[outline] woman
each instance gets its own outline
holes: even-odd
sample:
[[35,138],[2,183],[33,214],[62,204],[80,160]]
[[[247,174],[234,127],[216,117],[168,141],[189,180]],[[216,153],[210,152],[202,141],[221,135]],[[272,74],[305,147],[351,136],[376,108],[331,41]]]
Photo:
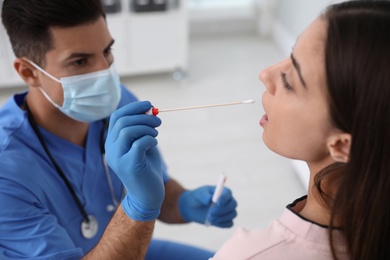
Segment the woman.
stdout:
[[[390,1],[350,1],[330,7],[305,30],[298,39],[290,57],[260,73],[260,78],[266,87],[262,102],[266,113],[259,123],[264,128],[263,140],[271,150],[285,157],[307,161],[310,171],[310,178],[307,195],[288,205],[281,217],[270,224],[267,229],[248,231],[241,229],[217,252],[213,259],[316,259],[390,259],[389,241],[390,233],[390,208],[388,201],[390,192]],[[153,176],[159,169],[151,167],[160,160],[154,157],[150,148],[157,143],[154,138],[158,133],[153,129],[158,125],[151,116],[143,115],[151,106],[149,102],[129,104],[111,117],[109,135],[106,143],[107,161],[117,174],[136,176],[138,168],[134,166],[125,171],[120,168],[130,164],[125,160],[117,160],[122,156],[133,155],[139,161],[135,165],[142,165],[143,175]]]
[[390,259],[389,241],[390,233],[390,207],[387,200],[390,196],[390,1],[352,1],[331,6],[304,31],[298,39],[290,57],[260,73],[260,80],[267,86],[262,101],[266,112],[259,124],[264,128],[263,140],[272,151],[289,158],[307,161],[310,171],[308,195],[289,205],[281,217],[264,230],[239,230],[217,253],[213,259]]

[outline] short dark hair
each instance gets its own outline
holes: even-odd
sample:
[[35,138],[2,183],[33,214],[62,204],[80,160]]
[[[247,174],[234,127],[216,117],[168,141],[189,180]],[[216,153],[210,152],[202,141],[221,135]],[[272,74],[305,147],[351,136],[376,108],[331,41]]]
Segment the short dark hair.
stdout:
[[45,62],[44,57],[47,52],[53,48],[53,41],[50,32],[50,27],[72,27],[93,22],[97,20],[100,16],[105,16],[101,0],[4,0],[2,8],[2,21],[9,36],[14,53],[18,57],[26,57],[43,67],[45,66]]

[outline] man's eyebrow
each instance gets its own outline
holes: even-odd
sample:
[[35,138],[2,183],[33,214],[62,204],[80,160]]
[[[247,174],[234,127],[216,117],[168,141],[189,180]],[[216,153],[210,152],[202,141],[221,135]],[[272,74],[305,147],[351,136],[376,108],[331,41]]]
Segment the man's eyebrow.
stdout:
[[[76,52],[71,54],[66,58],[66,60],[70,60],[76,58],[87,58],[93,56],[93,53]],[[115,41],[116,40],[111,40],[111,41],[108,45],[104,50],[104,52],[105,52],[110,49],[113,45]]]
[[93,55],[92,53],[88,53],[74,52],[76,53],[72,53],[64,60],[70,60],[76,58],[87,58]]
[[293,65],[297,71],[299,78],[304,87],[307,88],[306,84],[302,76],[300,66],[296,59],[295,58],[291,52],[291,55],[290,55]]

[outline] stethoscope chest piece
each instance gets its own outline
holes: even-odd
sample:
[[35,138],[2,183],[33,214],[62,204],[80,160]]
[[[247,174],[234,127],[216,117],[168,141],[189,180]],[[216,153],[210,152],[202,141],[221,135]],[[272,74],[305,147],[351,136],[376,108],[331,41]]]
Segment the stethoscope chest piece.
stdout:
[[87,217],[89,218],[89,222],[87,222],[84,220],[81,224],[81,231],[84,238],[89,239],[93,238],[97,233],[98,231],[98,222],[96,218],[94,216],[90,215]]

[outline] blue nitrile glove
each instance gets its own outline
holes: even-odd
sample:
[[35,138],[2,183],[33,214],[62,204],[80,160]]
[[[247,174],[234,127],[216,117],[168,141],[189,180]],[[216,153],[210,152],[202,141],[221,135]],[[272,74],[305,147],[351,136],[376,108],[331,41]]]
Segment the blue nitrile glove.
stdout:
[[156,137],[158,133],[155,128],[161,124],[161,120],[155,116],[144,114],[152,107],[149,101],[138,101],[127,105],[117,110],[111,115],[107,138],[105,144],[105,148],[106,152],[105,156],[108,166],[115,172],[122,182],[127,191],[126,195],[122,202],[122,206],[127,215],[134,220],[143,221],[148,221],[156,219],[159,215],[165,191],[162,173],[162,161],[159,153],[156,147],[157,143]]
[[[179,210],[184,220],[188,222],[192,221],[203,224],[205,223],[206,216],[210,207],[212,203],[212,197],[216,186],[203,186],[191,191],[184,191],[181,195],[179,199]],[[218,201],[215,206],[211,210],[209,218],[211,225],[222,227],[231,227],[233,224],[233,220],[237,215],[236,209],[237,203],[235,199],[233,198],[231,190],[225,187]]]

